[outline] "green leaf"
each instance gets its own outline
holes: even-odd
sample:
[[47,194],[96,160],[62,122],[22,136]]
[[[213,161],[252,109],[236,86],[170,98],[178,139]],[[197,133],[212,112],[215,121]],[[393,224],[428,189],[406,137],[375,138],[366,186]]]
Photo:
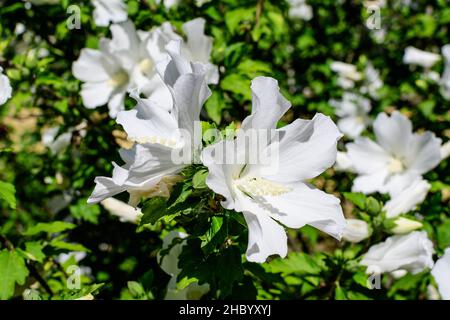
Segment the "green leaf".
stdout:
[[0,252],[0,300],[5,300],[11,298],[14,294],[15,284],[23,285],[29,273],[24,260],[16,251],[9,251],[5,249]]
[[23,251],[28,259],[40,262],[42,262],[45,257],[45,255],[42,250],[43,250],[44,246],[42,243],[33,241],[31,242],[26,242],[25,245],[25,250]]
[[39,233],[44,232],[49,234],[62,232],[62,231],[74,229],[76,226],[75,224],[59,221],[54,221],[56,222],[48,223],[39,223],[27,229],[24,233],[24,235],[30,236],[35,235]]
[[70,210],[71,214],[74,218],[79,219],[90,222],[94,224],[98,224],[98,215],[99,217],[101,211],[99,206],[97,205],[88,204],[86,198],[82,198],[74,205],[70,206]]
[[10,208],[15,209],[16,207],[15,189],[14,185],[11,184],[6,182],[0,181],[0,199],[2,199],[6,201],[10,207]]
[[202,169],[195,174],[192,179],[194,189],[203,189],[207,188],[207,186],[205,182],[207,175],[208,177],[208,172],[206,169]]
[[364,210],[365,210],[366,202],[366,197],[365,195],[361,193],[345,192],[343,194],[346,199],[356,205],[359,209]]
[[438,246],[440,249],[444,249],[450,246],[450,219],[445,219],[442,224],[440,224],[437,228],[437,232]]
[[214,121],[216,124],[220,124],[222,117],[222,112],[226,107],[225,102],[221,93],[217,91],[214,91],[208,100],[206,101],[205,106],[206,111],[210,119]]
[[243,270],[241,262],[241,256],[238,247],[229,247],[219,255],[218,254],[215,277],[216,275],[218,289],[220,293],[220,298],[225,298],[231,293],[234,283],[242,279],[243,275]]
[[281,273],[288,274],[292,273],[303,274],[317,274],[322,270],[318,264],[314,259],[314,258],[304,253],[292,252],[284,259],[279,258],[272,260],[269,264],[270,271],[273,273]]
[[70,251],[78,251],[89,252],[90,250],[83,246],[84,245],[74,243],[70,243],[63,241],[55,239],[50,242],[50,245],[55,248],[58,249]]
[[140,298],[144,298],[146,297],[146,293],[144,287],[138,282],[132,281],[128,281],[127,284],[127,286],[130,292],[133,297],[138,299]]
[[165,198],[161,197],[155,197],[146,201],[142,210],[143,215],[140,221],[140,226],[147,224],[153,224],[166,215],[169,214],[167,210],[167,203]]

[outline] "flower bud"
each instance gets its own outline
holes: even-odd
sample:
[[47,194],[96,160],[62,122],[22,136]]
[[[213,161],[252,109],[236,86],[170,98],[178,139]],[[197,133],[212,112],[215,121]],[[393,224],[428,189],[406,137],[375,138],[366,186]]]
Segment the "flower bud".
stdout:
[[342,237],[345,240],[350,242],[357,243],[369,237],[370,233],[369,227],[367,223],[365,221],[357,219],[346,219],[347,223]]
[[414,220],[402,217],[398,217],[398,218],[392,220],[393,223],[389,229],[389,231],[395,234],[406,234],[410,232],[421,228],[423,225],[421,222]]

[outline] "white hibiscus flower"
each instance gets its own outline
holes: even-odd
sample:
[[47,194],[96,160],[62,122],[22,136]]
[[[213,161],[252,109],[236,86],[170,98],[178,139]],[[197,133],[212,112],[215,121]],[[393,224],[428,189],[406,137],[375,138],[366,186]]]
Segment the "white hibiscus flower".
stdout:
[[126,21],[128,17],[127,12],[127,6],[123,0],[91,0],[94,6],[94,10],[93,14],[95,23],[98,26],[107,26],[111,23],[118,23]]
[[354,181],[353,191],[367,193],[377,192],[388,193],[392,196],[396,195],[424,174],[435,167],[441,160],[441,139],[435,137],[434,133],[428,131],[421,134],[413,133],[411,121],[403,115],[396,111],[390,117],[384,113],[379,114],[373,124],[376,141],[373,141],[366,137],[359,137],[352,143],[347,144],[348,155],[358,176]]
[[163,62],[157,67],[161,72],[161,76],[170,89],[173,99],[173,110],[169,112],[152,101],[135,97],[137,104],[134,110],[119,112],[117,122],[123,126],[128,135],[129,139],[136,143],[131,150],[120,150],[121,157],[125,161],[125,165],[121,167],[115,164],[112,178],[104,177],[96,177],[96,186],[88,202],[94,203],[127,190],[130,195],[130,205],[137,205],[141,197],[149,197],[155,194],[155,188],[170,187],[179,181],[178,173],[187,165],[194,161],[202,142],[194,140],[195,130],[198,130],[200,111],[204,103],[211,93],[205,82],[207,68],[199,63],[190,63],[182,58],[180,54],[180,42],[172,42],[166,47],[170,57],[169,62]]
[[431,272],[434,278],[438,285],[439,292],[443,300],[450,300],[450,248],[447,248],[444,254],[435,264]]
[[4,68],[0,67],[0,105],[3,105],[7,100],[11,98],[12,92],[12,88],[10,84],[9,78],[5,75],[3,73],[3,69]]
[[356,66],[354,65],[338,61],[333,61],[330,66],[332,71],[336,72],[338,75],[338,84],[341,88],[346,89],[350,89],[355,86],[355,82],[360,81],[364,76],[358,71]]
[[359,95],[348,92],[344,92],[341,102],[333,99],[329,102],[335,109],[335,114],[340,118],[337,123],[338,127],[342,133],[353,139],[361,135],[361,134],[367,127],[370,123],[369,113],[371,108],[371,104],[369,100]]
[[406,235],[396,235],[388,238],[383,242],[372,246],[362,259],[360,264],[367,267],[367,273],[372,274],[389,273],[401,271],[399,274],[403,274],[407,271],[413,274],[417,274],[427,268],[433,268],[433,262],[432,258],[433,252],[433,244],[428,238],[426,232],[422,231],[415,231]]
[[109,41],[101,38],[99,50],[87,48],[81,50],[80,58],[72,65],[72,71],[75,77],[83,82],[82,87],[81,94],[84,106],[91,109],[99,107],[108,104],[109,112],[110,116],[114,118],[120,110],[124,110],[124,104],[125,96],[130,86],[130,76],[128,72],[122,65],[118,57],[112,54],[109,47]]
[[[276,79],[259,76],[252,81],[253,106],[251,115],[243,121],[240,132],[244,134],[255,132],[276,133],[281,136],[280,141],[270,141],[262,146],[261,154],[271,154],[273,145],[278,148],[278,161],[278,170],[273,170],[273,163],[265,164],[248,160],[253,156],[250,151],[256,144],[261,146],[261,142],[250,137],[250,142],[243,147],[237,139],[221,141],[203,150],[201,158],[210,171],[205,183],[213,190],[226,198],[221,204],[227,209],[232,209],[243,213],[249,229],[247,256],[248,261],[264,262],[269,255],[277,254],[283,257],[287,255],[287,237],[283,225],[293,228],[300,228],[307,224],[311,225],[339,239],[345,226],[345,220],[338,199],[312,187],[306,181],[317,176],[332,165],[336,158],[336,145],[341,135],[334,123],[326,116],[318,114],[311,120],[297,120],[293,123],[280,129],[275,129],[278,121],[290,107],[290,103],[280,94]],[[237,155],[237,159],[231,159],[230,154]]]

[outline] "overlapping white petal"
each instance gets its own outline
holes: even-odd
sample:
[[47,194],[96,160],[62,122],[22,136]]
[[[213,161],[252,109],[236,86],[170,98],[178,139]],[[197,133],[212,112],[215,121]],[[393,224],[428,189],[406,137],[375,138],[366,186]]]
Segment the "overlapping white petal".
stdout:
[[[201,158],[210,171],[205,183],[213,190],[227,198],[222,204],[225,208],[243,212],[249,228],[249,241],[247,251],[248,261],[264,262],[269,255],[277,254],[284,257],[287,253],[286,235],[283,226],[298,228],[308,224],[320,229],[336,238],[340,238],[345,226],[345,221],[338,199],[308,185],[305,181],[316,176],[334,164],[336,157],[336,144],[341,135],[337,128],[329,118],[318,113],[312,120],[297,120],[293,123],[280,129],[276,129],[277,122],[291,105],[280,95],[276,79],[259,77],[252,80],[253,105],[252,114],[243,121],[239,134],[248,134],[248,144],[242,145],[239,139],[221,141],[203,150]],[[261,147],[260,153],[275,156],[269,163],[251,161],[253,149],[259,143]],[[281,138],[276,140],[273,136],[262,144],[251,133],[258,131],[271,132]],[[228,157],[231,153],[237,157]]]
[[354,243],[357,243],[369,237],[370,236],[370,232],[368,224],[364,220],[354,219],[346,219],[347,223],[343,233],[342,238],[347,241]]

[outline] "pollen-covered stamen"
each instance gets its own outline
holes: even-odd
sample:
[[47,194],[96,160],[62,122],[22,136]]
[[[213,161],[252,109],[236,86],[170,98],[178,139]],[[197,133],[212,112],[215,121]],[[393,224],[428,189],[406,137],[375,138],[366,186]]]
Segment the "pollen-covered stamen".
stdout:
[[405,168],[404,163],[399,159],[395,157],[394,157],[392,158],[391,158],[388,164],[388,169],[390,173],[394,174],[402,172]]
[[124,71],[120,71],[112,76],[111,78],[108,82],[109,85],[116,88],[119,87],[120,87],[127,83],[129,80],[128,74]]
[[152,143],[153,144],[160,144],[172,148],[176,146],[177,142],[177,141],[173,139],[169,139],[161,137],[156,136],[140,137],[135,137],[129,136],[127,139],[132,142],[134,142],[140,144]]
[[147,58],[140,61],[139,65],[138,65],[141,72],[145,74],[150,72],[153,70],[154,66],[154,64],[152,60]]
[[259,177],[246,177],[239,179],[235,180],[235,182],[237,189],[250,196],[277,196],[291,191],[291,189],[282,185],[282,184],[275,182]]

